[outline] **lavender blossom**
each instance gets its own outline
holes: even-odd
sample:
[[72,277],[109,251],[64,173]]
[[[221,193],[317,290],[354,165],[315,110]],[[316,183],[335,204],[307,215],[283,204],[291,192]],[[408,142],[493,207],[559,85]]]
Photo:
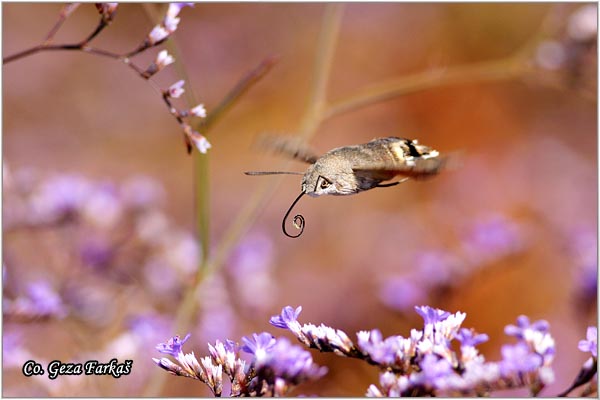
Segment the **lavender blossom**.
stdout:
[[190,2],[176,2],[174,3],[170,3],[167,11],[166,16],[173,18],[177,17],[177,16],[183,8],[187,6],[192,7],[194,7],[194,3]]
[[[380,330],[358,331],[356,346],[344,332],[324,325],[302,324],[297,320],[302,308],[287,307],[283,308],[281,314],[271,317],[271,325],[290,330],[305,346],[325,352],[333,352],[339,355],[363,360],[386,371],[380,375],[380,387],[372,385],[367,390],[367,396],[463,396],[486,395],[492,391],[510,388],[528,387],[534,395],[555,378],[551,367],[555,351],[554,340],[549,333],[549,325],[544,321],[530,322],[526,316],[518,317],[517,326],[510,325],[506,329],[507,333],[520,339],[516,345],[505,345],[502,349],[503,360],[496,362],[487,362],[475,346],[488,340],[488,336],[461,326],[467,314],[460,312],[452,313],[427,306],[414,307],[424,320],[423,330],[412,329],[409,339],[396,335],[384,339]],[[453,349],[453,340],[460,341],[460,357]]]
[[174,57],[168,54],[167,50],[163,50],[158,53],[158,54],[155,61],[155,64],[158,70],[160,70],[171,64],[175,62],[175,61]]
[[590,352],[593,357],[597,358],[598,345],[597,340],[598,334],[597,327],[593,326],[587,327],[586,339],[580,341],[578,345],[578,349],[583,352]]
[[524,339],[529,336],[534,332],[537,331],[542,333],[546,333],[549,329],[549,325],[547,321],[543,320],[536,321],[532,324],[527,316],[521,315],[517,319],[517,325],[507,325],[505,328],[505,334],[507,335],[516,337],[520,339]]
[[[182,341],[176,336],[156,347],[161,352],[173,356],[177,362],[165,358],[152,360],[160,367],[175,375],[182,376],[199,380],[209,386],[215,396],[220,396],[223,389],[223,374],[230,378],[231,384],[231,396],[262,396],[266,395],[279,396],[285,395],[291,387],[308,380],[318,379],[326,373],[327,369],[315,364],[310,354],[299,346],[293,345],[285,338],[277,340],[268,333],[264,332],[259,334],[253,334],[251,338],[246,337],[242,339],[245,344],[241,347],[228,339],[224,342],[218,341],[213,345],[209,345],[210,355],[197,360],[193,353],[184,354],[182,350],[183,343],[188,339],[189,335]],[[252,361],[248,363],[239,357],[238,350],[243,350],[253,355]]]
[[540,356],[532,352],[530,348],[524,343],[521,342],[514,345],[506,345],[502,347],[501,352],[503,357],[503,361],[500,364],[501,371],[503,375],[510,375],[516,373],[525,373],[530,372],[541,366],[542,361]]
[[51,177],[44,182],[32,195],[31,202],[31,218],[39,221],[52,222],[64,218],[81,209],[88,199],[92,191],[92,186],[87,180],[77,175],[65,174]]
[[156,45],[167,39],[170,33],[166,28],[160,25],[156,25],[151,31],[148,35],[147,39],[149,44],[152,45]]
[[170,86],[167,93],[170,97],[174,98],[178,98],[183,94],[185,90],[183,86],[185,82],[184,80],[180,80]]
[[203,104],[198,104],[198,105],[191,109],[190,109],[189,113],[198,117],[204,118],[208,115],[207,114],[206,110]]
[[255,352],[255,367],[259,376],[267,370],[284,379],[287,381],[297,384],[303,381],[317,379],[323,376],[328,370],[324,367],[320,367],[313,363],[311,354],[300,347],[292,344],[285,337],[268,343],[266,347],[259,348],[259,355]]
[[169,339],[167,342],[158,344],[156,348],[159,352],[164,354],[168,354],[176,358],[180,357],[183,353],[182,348],[183,344],[190,338],[191,334],[189,332],[182,341],[178,335],[177,335]]
[[202,154],[206,154],[207,152],[212,146],[205,136],[195,131],[192,131],[190,136],[189,134],[190,139],[194,145]]
[[449,317],[451,313],[438,309],[432,308],[428,306],[414,306],[416,312],[424,318],[425,325],[434,325],[435,323],[443,321]]
[[112,243],[103,237],[92,237],[85,240],[80,246],[79,253],[82,263],[86,266],[88,266],[94,269],[100,270],[108,266],[113,259],[115,254],[115,249]]
[[244,346],[241,347],[242,350],[253,355],[260,363],[266,356],[267,352],[269,352],[275,344],[276,342],[275,338],[270,334],[266,332],[263,332],[259,334],[253,334],[252,338],[243,337],[242,340],[244,342]]
[[67,316],[68,311],[58,293],[52,288],[48,282],[39,280],[28,284],[26,288],[26,295],[18,297],[13,301],[7,301],[5,305],[5,315],[14,316],[23,319],[50,318],[52,317],[61,319]]
[[489,340],[488,334],[476,334],[473,329],[461,328],[456,337],[460,342],[462,347],[474,347]]
[[297,318],[302,311],[302,307],[300,306],[295,309],[290,306],[285,306],[282,310],[281,314],[271,317],[269,321],[271,325],[284,329],[289,329],[293,331],[292,327],[299,325]]

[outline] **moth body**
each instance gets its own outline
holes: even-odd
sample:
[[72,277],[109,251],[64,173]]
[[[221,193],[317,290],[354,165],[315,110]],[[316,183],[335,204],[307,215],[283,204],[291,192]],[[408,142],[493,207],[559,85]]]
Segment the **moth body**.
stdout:
[[419,145],[418,141],[394,137],[373,140],[365,144],[340,147],[326,153],[309,166],[303,177],[302,184],[302,191],[313,197],[324,195],[349,195],[377,187],[381,184],[398,176],[405,178],[426,178],[438,173],[443,161],[439,156],[439,152],[423,145]]

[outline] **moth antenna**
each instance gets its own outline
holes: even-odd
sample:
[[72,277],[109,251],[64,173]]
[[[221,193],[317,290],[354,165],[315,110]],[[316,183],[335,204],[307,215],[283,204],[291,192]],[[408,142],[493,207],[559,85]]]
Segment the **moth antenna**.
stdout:
[[305,225],[305,220],[302,215],[298,214],[294,216],[293,223],[296,228],[300,230],[299,234],[294,235],[290,235],[286,230],[286,221],[290,213],[296,204],[305,193],[303,190],[298,197],[293,202],[283,218],[282,223],[282,228],[283,232],[286,236],[291,238],[295,238],[299,237],[303,233]]
[[285,174],[294,175],[305,175],[302,173],[298,172],[278,171],[247,171],[243,173],[250,176],[271,175]]

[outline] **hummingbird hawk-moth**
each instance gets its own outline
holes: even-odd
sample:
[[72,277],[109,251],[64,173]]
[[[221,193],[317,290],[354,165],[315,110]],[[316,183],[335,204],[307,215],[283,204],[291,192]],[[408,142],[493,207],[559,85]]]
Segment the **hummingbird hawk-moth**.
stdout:
[[[269,138],[263,141],[264,145],[297,160],[311,164],[305,173],[276,171],[258,171],[244,172],[248,175],[262,175],[285,174],[303,175],[301,193],[293,202],[282,220],[282,231],[287,236],[293,238],[299,237],[304,231],[305,221],[303,215],[294,215],[293,224],[300,231],[295,235],[288,234],[285,224],[290,212],[304,194],[314,197],[325,195],[350,195],[376,188],[395,186],[411,178],[416,179],[428,178],[437,174],[443,166],[445,159],[440,156],[439,152],[427,146],[421,145],[415,140],[393,137],[387,137],[373,140],[364,144],[346,146],[333,149],[319,157],[306,147],[284,138]],[[397,182],[383,183],[400,176]]]

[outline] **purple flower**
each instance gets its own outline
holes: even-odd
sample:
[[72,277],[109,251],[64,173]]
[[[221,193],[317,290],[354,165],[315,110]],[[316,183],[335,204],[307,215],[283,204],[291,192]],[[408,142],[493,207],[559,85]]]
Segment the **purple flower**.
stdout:
[[168,95],[173,98],[178,98],[183,94],[185,90],[183,87],[185,83],[185,81],[183,80],[179,80],[170,86],[168,90]]
[[203,118],[205,118],[207,114],[206,110],[203,104],[198,104],[198,105],[191,109],[189,110],[190,114]]
[[173,17],[169,15],[166,15],[163,21],[163,25],[166,30],[170,35],[172,33],[176,30],[181,18],[176,17]]
[[189,136],[194,145],[202,154],[206,154],[207,152],[212,146],[205,136],[204,136],[198,132],[192,130]]
[[295,324],[299,324],[297,319],[302,310],[301,305],[294,310],[291,306],[287,306],[282,309],[281,315],[271,316],[270,322],[273,326],[284,329],[290,329],[290,325]]
[[168,354],[176,358],[183,353],[182,348],[183,344],[188,340],[191,335],[192,334],[188,333],[183,340],[180,340],[179,334],[171,338],[165,343],[161,343],[156,346],[156,349],[161,353]]
[[383,365],[393,365],[400,361],[409,359],[414,355],[415,341],[398,336],[391,336],[382,341],[382,333],[376,329],[369,331],[362,331],[357,333],[359,349],[364,353],[368,354],[373,361]]
[[167,50],[163,50],[158,53],[158,54],[155,61],[156,67],[160,70],[171,64],[175,62],[175,61],[174,57],[168,54]]
[[447,385],[447,379],[449,376],[456,375],[450,363],[446,359],[438,357],[432,354],[427,354],[419,364],[422,370],[422,373],[420,377],[421,384],[430,386],[434,388],[441,389],[445,388]]
[[542,357],[538,354],[531,352],[529,346],[521,342],[514,345],[506,345],[502,346],[501,351],[503,358],[500,364],[501,373],[506,376],[515,373],[524,373],[533,371],[542,365]]
[[517,325],[507,325],[505,328],[505,334],[507,335],[516,337],[520,339],[525,339],[526,333],[528,331],[536,331],[542,333],[547,333],[549,330],[549,323],[544,320],[538,320],[531,324],[528,317],[524,315],[520,315],[517,319]]
[[87,239],[81,246],[79,253],[82,261],[85,265],[94,268],[103,268],[109,265],[113,258],[115,250],[109,242],[103,238],[98,237]]
[[180,13],[181,9],[182,9],[187,6],[192,7],[194,7],[194,3],[190,2],[177,2],[175,3],[170,3],[166,15],[169,17],[174,18]]
[[38,190],[32,197],[32,210],[34,215],[42,219],[43,221],[54,220],[81,209],[91,194],[91,184],[81,176],[65,174],[52,177],[45,181]]
[[60,318],[67,316],[67,311],[58,293],[45,281],[37,281],[27,285],[27,297],[23,298],[17,299],[16,304],[17,304],[16,308],[27,314],[32,314],[46,316],[54,316]]
[[241,338],[244,344],[241,349],[246,352],[252,354],[258,359],[263,359],[265,355],[275,344],[276,340],[271,334],[266,332],[263,332],[259,334],[254,333],[251,338],[245,337]]
[[436,323],[444,320],[448,318],[451,314],[448,312],[438,309],[427,306],[415,306],[416,312],[423,317],[425,325],[432,325]]
[[311,354],[297,345],[293,345],[285,338],[281,338],[271,347],[263,360],[257,360],[256,367],[259,371],[267,369],[272,370],[276,377],[281,377],[289,381],[298,382],[309,379],[316,379],[322,377],[327,371],[327,367],[320,367],[314,363]]
[[597,331],[597,327],[591,326],[587,328],[586,340],[581,340],[578,345],[578,349],[583,352],[590,352],[593,357],[597,358],[597,353],[598,347],[597,338],[598,334]]
[[475,334],[473,329],[462,328],[457,334],[456,337],[461,343],[461,347],[466,346],[474,347],[480,344],[489,340],[489,336],[486,334]]
[[[151,45],[154,45],[164,40],[169,36],[170,32],[166,30],[163,26],[159,25],[156,25],[149,34],[148,36],[148,40]],[[177,96],[171,96],[174,97],[179,97]]]

